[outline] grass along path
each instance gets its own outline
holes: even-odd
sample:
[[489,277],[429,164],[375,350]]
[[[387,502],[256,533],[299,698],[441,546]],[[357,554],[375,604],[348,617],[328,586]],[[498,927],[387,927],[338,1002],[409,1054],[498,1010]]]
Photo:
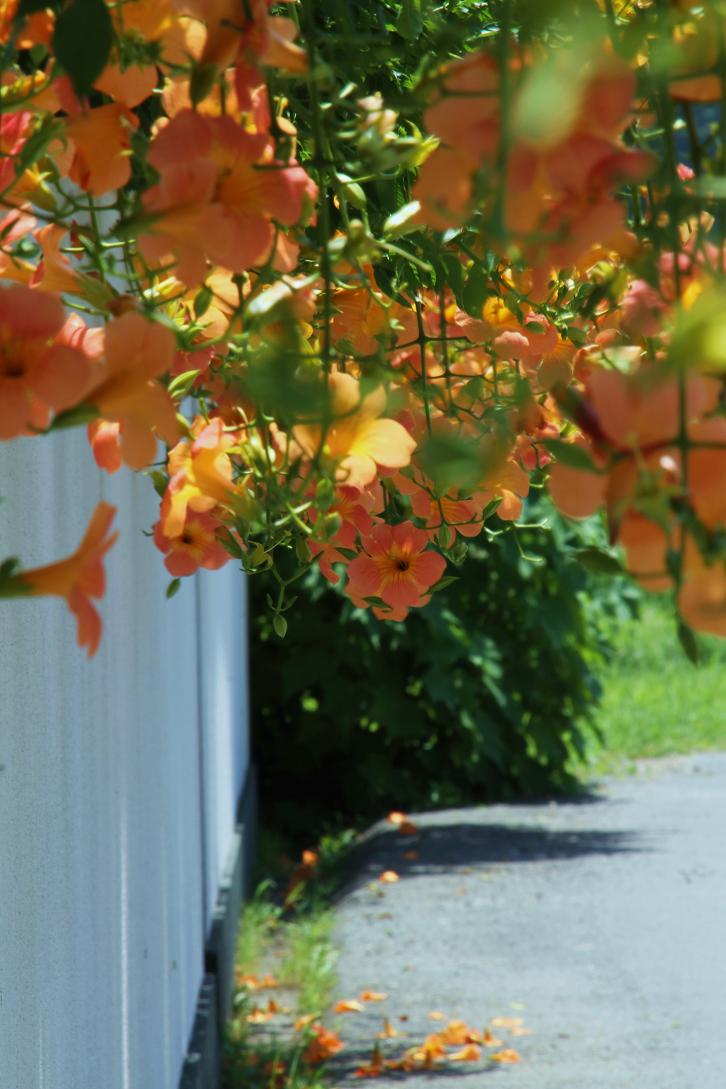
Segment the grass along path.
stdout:
[[244,909],[237,952],[237,986],[227,1030],[223,1085],[229,1089],[324,1089],[324,1063],[338,1048],[338,1038],[326,1029],[321,1019],[331,1000],[335,979],[334,968],[335,956],[330,939],[332,912],[322,907],[291,917],[272,901],[264,885]]
[[336,982],[335,965],[336,955],[331,938],[334,916],[330,901],[340,879],[341,869],[355,837],[352,832],[323,837],[316,851],[304,851],[297,866],[281,859],[281,845],[272,837],[264,836],[259,859],[263,872],[275,875],[262,882],[243,910],[236,953],[236,989],[226,1035],[223,1089],[323,1089],[326,1084],[326,1062],[344,1046],[337,1033],[329,1029],[333,992]]
[[655,599],[644,600],[640,619],[620,623],[616,639],[616,653],[602,676],[604,692],[597,720],[604,737],[604,746],[592,744],[587,770],[589,775],[628,771],[635,759],[710,750],[726,750],[726,641],[706,636],[699,637],[701,660],[697,667],[687,659],[677,640],[675,622],[666,605]]

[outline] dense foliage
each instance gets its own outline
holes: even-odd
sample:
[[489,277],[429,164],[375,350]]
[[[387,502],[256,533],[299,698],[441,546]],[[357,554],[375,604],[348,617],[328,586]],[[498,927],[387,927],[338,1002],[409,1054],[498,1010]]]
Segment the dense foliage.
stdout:
[[[629,572],[648,589],[672,592],[685,649],[695,652],[692,628],[726,634],[726,580],[724,230],[726,18],[721,1],[659,0],[375,0],[280,3],[263,0],[11,0],[0,8],[0,442],[83,424],[97,465],[110,474],[124,466],[149,473],[161,501],[152,537],[173,580],[235,560],[249,573],[271,572],[277,583],[269,604],[278,638],[287,628],[290,591],[313,562],[359,606],[394,624],[426,604],[475,538],[490,548],[492,525],[517,523],[532,481],[544,482],[559,509],[575,519],[602,510]],[[0,597],[50,593],[64,599],[78,620],[79,641],[94,653],[102,630],[93,600],[101,596],[115,510],[102,502],[73,556],[29,571],[16,556],[0,564]]]
[[254,752],[263,784],[262,796],[268,822],[291,836],[337,819],[375,816],[392,807],[412,808],[459,804],[566,790],[573,786],[572,758],[585,744],[599,690],[598,667],[607,651],[606,620],[628,600],[608,580],[586,570],[577,555],[601,542],[602,528],[592,522],[577,530],[540,504],[550,529],[530,510],[530,528],[490,537],[456,573],[461,576],[403,624],[385,624],[358,609],[313,573],[302,585],[300,606],[291,609],[285,643],[276,640],[259,584],[253,601],[252,690]]

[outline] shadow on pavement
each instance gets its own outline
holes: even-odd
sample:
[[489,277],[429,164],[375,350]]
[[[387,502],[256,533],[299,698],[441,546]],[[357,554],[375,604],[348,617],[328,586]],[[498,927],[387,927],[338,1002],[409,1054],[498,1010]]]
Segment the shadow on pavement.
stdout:
[[427,825],[422,821],[415,836],[401,836],[394,828],[375,826],[367,833],[351,859],[347,879],[341,892],[343,896],[364,884],[376,879],[383,870],[392,869],[402,878],[494,864],[574,860],[587,856],[605,856],[650,850],[640,833],[583,828],[559,830],[525,824],[493,823],[468,823],[459,819],[449,824],[440,823],[441,817],[437,814],[437,824]]

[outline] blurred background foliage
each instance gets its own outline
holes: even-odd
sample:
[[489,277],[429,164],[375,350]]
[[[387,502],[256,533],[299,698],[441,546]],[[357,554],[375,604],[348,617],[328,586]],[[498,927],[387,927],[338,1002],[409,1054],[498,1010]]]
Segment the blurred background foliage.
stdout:
[[635,770],[634,760],[697,751],[726,749],[726,712],[723,695],[724,670],[726,666],[726,644],[722,638],[698,635],[699,663],[697,670],[684,654],[678,643],[672,605],[667,596],[643,596],[636,621],[625,622],[614,619],[609,625],[608,637],[613,647],[601,672],[602,697],[595,711],[603,745],[592,745],[588,754],[588,770],[590,774],[630,772]]

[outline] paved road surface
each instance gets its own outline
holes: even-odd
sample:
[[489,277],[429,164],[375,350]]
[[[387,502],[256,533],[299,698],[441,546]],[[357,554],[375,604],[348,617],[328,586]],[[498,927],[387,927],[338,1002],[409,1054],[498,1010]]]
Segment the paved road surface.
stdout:
[[[340,1017],[339,1026],[349,1044],[340,1057],[335,1086],[379,1086],[392,1081],[362,1082],[352,1075],[386,1014],[415,1041],[439,1027],[426,1016],[434,1008],[481,1028],[492,1016],[521,1016],[533,1035],[507,1040],[522,1054],[522,1063],[492,1071],[465,1063],[438,1075],[408,1074],[404,1083],[414,1089],[435,1083],[437,1089],[683,1089],[726,1089],[726,753],[648,763],[633,778],[605,781],[588,801],[466,809],[416,817],[420,836],[408,840],[382,824],[371,830],[355,880],[341,901],[338,926],[340,996],[353,997],[366,987],[390,993],[385,1003],[368,1006],[365,1014]],[[379,872],[391,868],[400,874],[399,883],[371,888]],[[403,856],[413,849],[419,853],[414,861]]]

